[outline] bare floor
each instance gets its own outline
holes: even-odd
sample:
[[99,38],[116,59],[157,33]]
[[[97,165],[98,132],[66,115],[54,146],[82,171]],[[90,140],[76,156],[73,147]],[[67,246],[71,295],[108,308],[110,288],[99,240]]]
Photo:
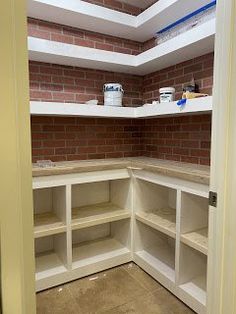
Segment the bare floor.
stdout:
[[112,314],[166,314],[193,314],[193,312],[136,265],[131,263],[108,270],[52,289],[41,292],[37,294],[37,314],[91,314],[95,313]]

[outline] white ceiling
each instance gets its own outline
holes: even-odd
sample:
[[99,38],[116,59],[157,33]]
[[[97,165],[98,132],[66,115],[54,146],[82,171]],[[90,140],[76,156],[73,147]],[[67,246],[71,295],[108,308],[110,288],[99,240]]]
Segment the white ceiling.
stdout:
[[131,5],[133,5],[137,7],[145,9],[146,8],[153,4],[155,2],[157,2],[157,0],[156,1],[154,0],[121,0],[121,2],[127,3]]

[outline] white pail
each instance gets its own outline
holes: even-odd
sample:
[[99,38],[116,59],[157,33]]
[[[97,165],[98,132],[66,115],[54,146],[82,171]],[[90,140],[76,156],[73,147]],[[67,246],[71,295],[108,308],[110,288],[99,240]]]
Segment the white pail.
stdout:
[[122,106],[122,101],[124,92],[121,84],[117,83],[107,83],[106,85],[105,83],[103,88],[104,94],[104,106]]

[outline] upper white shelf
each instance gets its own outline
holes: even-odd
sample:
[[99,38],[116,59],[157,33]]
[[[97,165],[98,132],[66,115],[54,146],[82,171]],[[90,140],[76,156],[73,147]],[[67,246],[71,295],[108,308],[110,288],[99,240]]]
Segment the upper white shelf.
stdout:
[[177,106],[176,102],[166,103],[162,103],[160,104],[134,108],[126,107],[95,106],[91,105],[70,103],[57,103],[34,101],[30,101],[30,109],[31,115],[59,116],[68,116],[91,117],[119,118],[148,118],[161,116],[174,115],[184,115],[192,113],[199,113],[210,112],[212,109],[212,97],[208,95],[208,97],[192,99],[193,100],[188,100],[185,106],[181,108]]
[[153,37],[155,33],[177,20],[211,2],[209,0],[188,1],[184,0],[160,0],[147,9],[136,17],[110,9],[78,0],[28,0],[28,16],[39,19],[83,29],[134,40],[142,42]]
[[214,50],[215,18],[196,27],[138,55],[137,56],[114,52],[85,47],[31,37],[28,38],[29,59],[34,61],[45,62],[66,65],[112,71],[135,74],[140,75],[144,75],[190,59],[196,57],[206,54]]

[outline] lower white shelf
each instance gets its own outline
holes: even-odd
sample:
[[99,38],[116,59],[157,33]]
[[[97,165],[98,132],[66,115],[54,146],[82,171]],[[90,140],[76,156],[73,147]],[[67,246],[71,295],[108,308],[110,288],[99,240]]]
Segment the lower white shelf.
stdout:
[[50,251],[42,253],[36,255],[36,280],[38,280],[50,277],[59,274],[66,272],[67,270],[63,263],[57,254],[53,251]]
[[206,304],[206,277],[205,275],[201,275],[192,279],[188,282],[184,284],[183,284],[179,287],[182,289],[203,305],[205,306]]
[[108,259],[120,256],[125,254],[130,253],[130,250],[121,243],[115,239],[110,237],[100,239],[86,242],[79,244],[73,246],[73,261],[72,268],[74,269],[107,260]]

